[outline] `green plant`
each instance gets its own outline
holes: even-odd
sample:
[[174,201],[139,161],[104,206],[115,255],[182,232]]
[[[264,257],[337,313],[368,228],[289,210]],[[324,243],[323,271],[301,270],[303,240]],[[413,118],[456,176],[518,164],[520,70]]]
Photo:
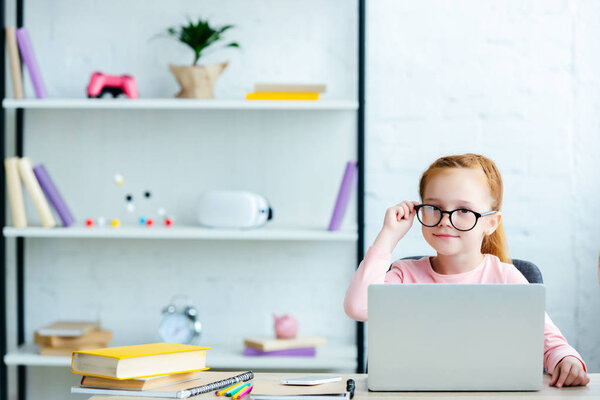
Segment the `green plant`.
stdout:
[[[218,42],[223,40],[222,34],[233,27],[233,25],[228,25],[212,28],[207,20],[198,19],[198,21],[194,23],[190,18],[187,25],[183,25],[176,27],[169,27],[166,32],[194,50],[195,57],[192,65],[197,65],[198,62],[202,55],[204,50]],[[241,47],[235,42],[231,42],[223,47]]]

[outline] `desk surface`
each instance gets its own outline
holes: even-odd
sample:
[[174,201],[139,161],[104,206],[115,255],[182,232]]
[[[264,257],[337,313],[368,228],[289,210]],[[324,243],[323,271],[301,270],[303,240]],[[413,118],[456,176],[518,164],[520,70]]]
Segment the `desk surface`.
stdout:
[[[345,379],[355,379],[356,387],[354,399],[358,400],[367,399],[375,400],[382,399],[451,399],[455,400],[463,398],[490,399],[498,400],[505,399],[537,398],[552,399],[600,399],[600,373],[590,375],[591,381],[586,387],[571,387],[559,389],[547,386],[550,380],[550,376],[544,376],[544,386],[541,391],[533,392],[369,392],[367,388],[367,374],[336,374],[310,373],[310,375],[329,376],[341,376]],[[308,375],[304,373],[255,373],[255,380],[279,381],[285,378]],[[132,400],[136,399],[153,400],[166,400],[161,398],[113,396],[96,395],[90,399],[97,400]],[[189,398],[190,400],[221,399],[223,397],[216,397],[212,392]]]
[[[369,392],[367,388],[367,374],[309,374],[313,375],[336,376],[342,376],[346,379],[351,378],[355,380],[356,384],[355,399],[373,399],[371,400],[399,398],[408,399],[424,399],[428,398],[443,399],[457,399],[466,397],[482,399],[492,399],[499,400],[503,399],[528,398],[555,398],[566,399],[573,398],[600,399],[600,373],[595,374],[590,374],[591,381],[586,387],[571,387],[558,389],[554,387],[549,387],[550,376],[544,375],[544,386],[540,391],[534,392]],[[281,379],[296,376],[302,376],[307,374],[263,373],[256,373],[255,380],[264,377]]]

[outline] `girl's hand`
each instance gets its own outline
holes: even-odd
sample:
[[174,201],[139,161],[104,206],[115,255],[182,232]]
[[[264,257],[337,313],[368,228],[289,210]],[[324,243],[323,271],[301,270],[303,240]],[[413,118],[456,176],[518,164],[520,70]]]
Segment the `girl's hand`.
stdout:
[[413,223],[416,212],[414,206],[419,204],[419,202],[413,201],[404,201],[396,205],[387,209],[386,212],[382,229],[374,242],[374,246],[378,247],[391,253],[397,244],[410,229]]
[[586,386],[590,381],[590,377],[586,374],[582,364],[575,356],[566,356],[558,363],[553,372],[551,381],[549,385],[559,388],[563,386]]

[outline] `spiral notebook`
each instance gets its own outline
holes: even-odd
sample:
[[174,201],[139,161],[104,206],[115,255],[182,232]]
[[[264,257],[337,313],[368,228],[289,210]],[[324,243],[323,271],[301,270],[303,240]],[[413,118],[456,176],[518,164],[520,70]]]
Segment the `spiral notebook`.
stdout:
[[[99,395],[122,396],[165,398],[171,398],[182,399],[220,389],[236,383],[253,379],[254,375],[252,370],[244,373],[238,372],[205,371],[198,379],[173,385],[146,391],[93,388],[78,386],[73,386],[70,393],[78,393]],[[102,400],[102,396],[94,396],[90,399]]]

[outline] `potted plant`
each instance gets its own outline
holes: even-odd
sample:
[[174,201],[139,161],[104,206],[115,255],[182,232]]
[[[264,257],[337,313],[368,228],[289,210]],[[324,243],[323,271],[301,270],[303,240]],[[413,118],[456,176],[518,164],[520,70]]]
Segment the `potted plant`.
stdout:
[[[214,85],[218,77],[226,67],[228,63],[217,64],[205,66],[197,64],[208,47],[214,48],[213,46],[223,40],[223,34],[234,26],[228,25],[212,28],[207,20],[198,19],[197,23],[189,19],[188,24],[175,27],[170,27],[166,30],[168,35],[174,37],[182,43],[190,47],[194,53],[194,60],[192,65],[180,66],[170,64],[169,67],[181,87],[181,91],[175,96],[181,98],[214,98]],[[235,42],[231,42],[223,46],[239,48],[239,45]]]

